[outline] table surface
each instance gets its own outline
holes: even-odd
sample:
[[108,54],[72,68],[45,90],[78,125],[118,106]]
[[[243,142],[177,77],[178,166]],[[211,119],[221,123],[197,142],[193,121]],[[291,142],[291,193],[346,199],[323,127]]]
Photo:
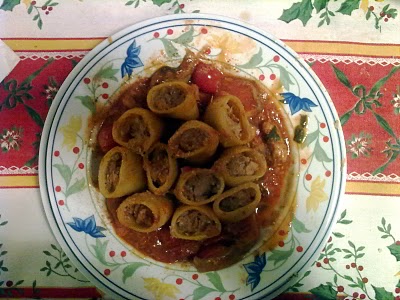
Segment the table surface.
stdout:
[[318,259],[280,299],[337,299],[400,299],[400,63],[400,2],[396,0],[330,0],[260,1],[174,0],[80,0],[59,1],[55,0],[2,0],[0,6],[0,39],[16,52],[21,60],[11,73],[0,83],[0,249],[0,297],[19,298],[80,298],[85,299],[107,297],[98,290],[70,263],[51,233],[42,206],[38,181],[38,155],[40,138],[47,112],[58,89],[74,66],[95,46],[108,36],[136,22],[158,16],[191,12],[212,13],[236,18],[259,27],[281,39],[296,51],[312,68],[328,90],[342,122],[347,152],[347,182],[341,213],[328,242]]

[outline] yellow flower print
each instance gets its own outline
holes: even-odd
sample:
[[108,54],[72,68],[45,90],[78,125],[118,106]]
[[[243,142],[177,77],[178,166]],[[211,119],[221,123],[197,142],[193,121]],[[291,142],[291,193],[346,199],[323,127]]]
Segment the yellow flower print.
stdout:
[[66,147],[73,148],[76,144],[76,142],[77,134],[81,128],[82,124],[81,118],[77,116],[72,116],[69,120],[68,124],[65,125],[60,128],[60,130],[63,134],[64,135],[63,146],[68,146]]
[[175,285],[161,282],[159,279],[155,278],[144,278],[142,279],[146,282],[145,283],[144,287],[148,290],[154,295],[154,299],[156,300],[160,300],[165,297],[167,297],[177,299],[176,294],[180,292],[180,291]]
[[26,5],[26,7],[29,7],[32,1],[33,0],[22,0],[22,3]]
[[315,212],[318,208],[321,202],[326,201],[328,198],[327,194],[323,191],[325,184],[325,179],[321,180],[319,175],[311,184],[311,189],[310,194],[306,201],[306,208],[308,213],[311,209]]
[[369,5],[369,0],[362,0],[360,6],[361,9],[366,13],[368,9]]

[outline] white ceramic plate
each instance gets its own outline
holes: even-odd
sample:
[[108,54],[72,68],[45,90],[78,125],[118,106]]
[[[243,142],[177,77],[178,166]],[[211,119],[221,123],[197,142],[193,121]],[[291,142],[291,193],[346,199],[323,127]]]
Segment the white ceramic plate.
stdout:
[[[116,34],[103,42],[88,54],[74,69],[63,84],[49,112],[43,133],[40,154],[40,184],[43,202],[50,226],[63,249],[81,272],[97,286],[113,298],[142,299],[241,299],[272,298],[295,283],[300,273],[306,271],[316,257],[326,241],[338,210],[339,199],[343,193],[346,173],[344,143],[339,121],[329,96],[318,79],[307,64],[300,60],[297,54],[282,43],[261,30],[235,20],[210,15],[193,14],[189,15],[176,15],[153,19],[134,25]],[[104,214],[104,207],[96,191],[88,186],[87,166],[89,162],[88,140],[87,136],[88,119],[95,109],[94,101],[105,102],[119,87],[125,76],[139,74],[153,61],[171,64],[182,59],[186,46],[195,52],[210,47],[209,58],[226,61],[270,86],[279,78],[283,85],[285,102],[281,104],[293,122],[297,124],[301,113],[309,115],[308,138],[300,150],[300,170],[297,193],[297,210],[289,233],[276,249],[256,257],[249,255],[241,262],[229,268],[214,272],[202,273],[172,265],[167,267],[161,263],[137,257],[117,238]]]

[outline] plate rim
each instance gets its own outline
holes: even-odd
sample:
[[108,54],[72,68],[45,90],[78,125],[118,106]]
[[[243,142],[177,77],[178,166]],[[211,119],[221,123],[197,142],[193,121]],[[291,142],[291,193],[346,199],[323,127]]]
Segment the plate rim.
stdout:
[[[262,29],[246,22],[229,17],[213,14],[189,13],[191,14],[174,15],[170,15],[152,18],[133,24],[117,32],[105,39],[88,53],[67,76],[59,90],[50,108],[43,128],[39,151],[39,183],[42,202],[45,212],[47,221],[57,241],[74,264],[84,275],[90,279],[90,283],[102,290],[120,297],[125,297],[106,285],[87,269],[87,268],[73,251],[63,236],[52,207],[50,203],[51,199],[48,193],[49,189],[46,172],[47,168],[46,164],[47,158],[52,153],[48,153],[49,149],[49,140],[50,134],[53,128],[53,121],[63,101],[68,103],[64,96],[68,89],[68,87],[82,71],[86,65],[94,56],[114,43],[114,41],[141,29],[147,26],[155,25],[158,23],[167,23],[172,21],[193,20],[197,20],[212,21],[226,23],[244,28],[258,34],[285,49],[312,78],[319,87],[320,91],[326,100],[326,104],[330,111],[332,119],[339,120],[338,115],[330,96],[318,77],[314,72],[295,51],[278,38]],[[330,209],[327,208],[327,214],[330,210],[331,217],[321,225],[322,239],[320,243],[314,246],[314,249],[308,258],[300,258],[299,260],[300,267],[295,271],[291,271],[294,274],[305,272],[312,264],[331,233],[334,224],[338,216],[340,206],[344,196],[347,171],[343,131],[339,121],[338,126],[332,126],[332,135],[336,130],[336,136],[337,144],[331,147],[339,149],[338,158],[342,160],[339,171],[337,171],[340,175],[336,184],[339,188],[333,200],[335,200],[334,207]],[[264,293],[266,288],[264,288],[241,299],[245,299],[253,297],[262,297],[266,294],[271,298],[278,295],[286,289],[296,277],[293,275],[293,280],[284,282],[279,286],[270,292]],[[133,295],[139,299],[144,299],[137,295]],[[317,238],[321,233],[316,233]],[[332,191],[331,196],[336,193]]]

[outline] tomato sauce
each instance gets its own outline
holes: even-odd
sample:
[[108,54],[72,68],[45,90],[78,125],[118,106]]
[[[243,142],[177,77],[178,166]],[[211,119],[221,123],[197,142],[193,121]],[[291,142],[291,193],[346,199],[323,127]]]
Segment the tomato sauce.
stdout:
[[[265,89],[260,88],[254,81],[230,75],[220,75],[217,94],[228,93],[237,96],[242,102],[251,119],[251,124],[257,128],[257,134],[250,146],[259,150],[267,156],[267,163],[268,167],[265,176],[258,181],[262,192],[262,199],[255,213],[246,219],[236,223],[224,224],[222,233],[217,237],[202,241],[183,240],[171,236],[168,223],[154,232],[146,233],[137,232],[122,225],[116,217],[116,210],[124,198],[106,199],[106,205],[116,234],[129,244],[145,257],[149,257],[161,262],[170,263],[192,261],[200,272],[228,266],[237,261],[253,247],[258,241],[263,228],[274,225],[281,212],[285,214],[275,231],[281,226],[288,226],[291,219],[288,215],[293,206],[291,199],[284,199],[282,192],[286,187],[286,180],[293,161],[289,142],[290,136],[286,124],[282,121],[285,117],[280,110],[276,99]],[[147,107],[143,100],[145,87],[148,87],[149,80],[141,79],[131,84],[132,93],[124,89],[122,96],[111,107],[108,117],[103,118],[102,125],[99,131],[94,158],[100,156],[115,145],[111,135],[110,122],[132,106]],[[264,128],[266,122],[275,127],[279,135],[279,141],[273,141],[268,141]],[[201,91],[200,108],[213,99],[211,95]],[[273,157],[277,142],[281,148],[281,157]],[[171,135],[178,126],[172,122],[169,129]],[[125,97],[129,95],[136,95],[137,99],[130,101]],[[285,212],[282,212],[281,207],[287,206]]]

